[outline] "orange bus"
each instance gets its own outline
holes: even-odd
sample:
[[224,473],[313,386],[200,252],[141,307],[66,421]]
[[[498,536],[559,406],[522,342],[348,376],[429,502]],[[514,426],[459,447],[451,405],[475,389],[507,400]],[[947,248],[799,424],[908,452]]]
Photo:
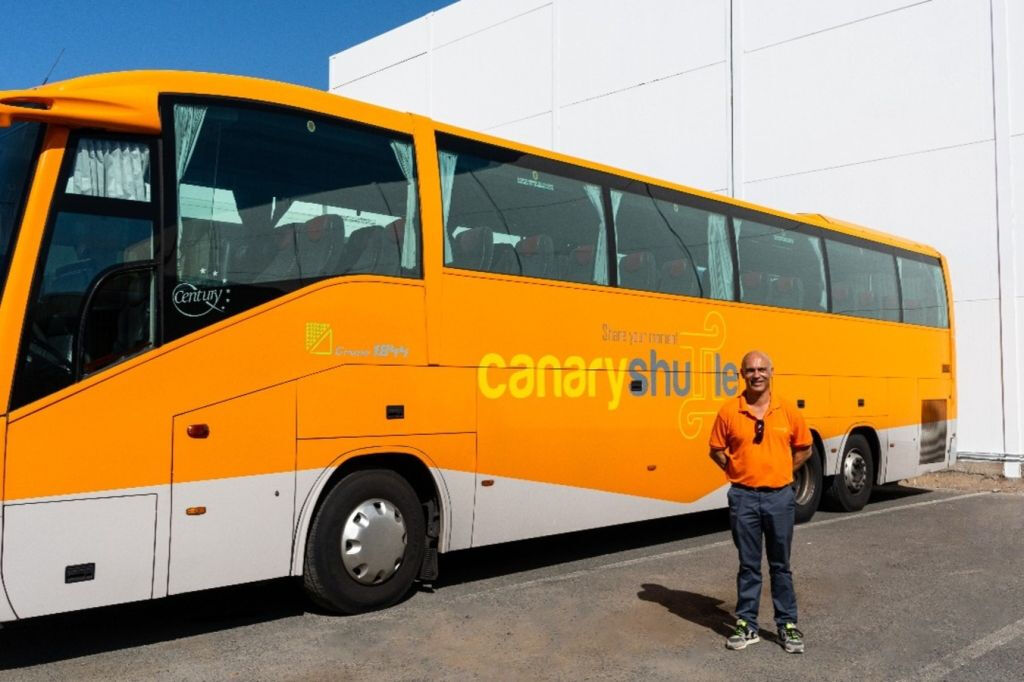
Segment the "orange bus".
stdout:
[[388,605],[437,572],[437,553],[725,506],[725,477],[706,455],[709,426],[721,402],[739,391],[738,358],[755,345],[775,359],[778,389],[801,408],[814,431],[815,453],[797,479],[800,519],[811,517],[823,493],[841,510],[861,509],[875,485],[947,466],[955,446],[954,350],[947,266],[939,252],[819,215],[792,215],[301,87],[239,77],[172,72],[137,72],[92,76],[0,95],[0,370],[3,515],[1,621],[285,576],[301,576],[313,600],[335,611],[356,612]]

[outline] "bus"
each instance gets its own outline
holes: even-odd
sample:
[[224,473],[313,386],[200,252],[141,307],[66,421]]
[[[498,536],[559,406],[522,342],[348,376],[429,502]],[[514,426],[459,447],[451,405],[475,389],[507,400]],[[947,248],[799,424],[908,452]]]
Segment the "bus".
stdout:
[[931,248],[820,215],[794,215],[298,86],[225,75],[157,71],[104,74],[0,94],[0,349],[3,621],[287,576],[300,577],[313,601],[334,612],[353,613],[393,605],[418,582],[435,580],[441,552],[725,507],[726,478],[708,457],[708,430],[721,403],[742,390],[737,364],[744,351],[756,346],[775,358],[777,390],[801,409],[814,433],[814,455],[797,475],[798,517],[809,519],[823,496],[844,511],[863,508],[875,485],[946,467],[956,448],[955,361],[948,270],[943,256]]

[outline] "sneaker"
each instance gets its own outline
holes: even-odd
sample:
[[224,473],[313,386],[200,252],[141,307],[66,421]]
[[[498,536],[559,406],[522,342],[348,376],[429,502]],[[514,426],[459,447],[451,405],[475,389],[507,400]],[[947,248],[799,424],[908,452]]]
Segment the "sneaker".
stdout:
[[793,623],[788,623],[779,629],[779,639],[784,648],[787,653],[804,653],[804,647],[803,636]]
[[751,644],[756,643],[760,641],[758,631],[753,628],[743,619],[737,620],[734,632],[728,637],[726,645],[728,649],[735,650],[740,650]]

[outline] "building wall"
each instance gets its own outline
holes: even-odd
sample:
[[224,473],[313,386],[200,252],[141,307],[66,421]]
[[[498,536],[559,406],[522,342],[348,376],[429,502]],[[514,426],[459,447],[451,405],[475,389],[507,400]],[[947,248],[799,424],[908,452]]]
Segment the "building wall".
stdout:
[[960,410],[959,449],[966,452],[1021,453],[1019,369],[1024,341],[1019,328],[1024,312],[1024,40],[1024,3],[1013,0],[792,0],[768,3],[757,0],[633,0],[463,0],[330,58],[331,91],[502,136],[791,211],[824,213],[934,245],[948,256],[952,273],[956,316]]

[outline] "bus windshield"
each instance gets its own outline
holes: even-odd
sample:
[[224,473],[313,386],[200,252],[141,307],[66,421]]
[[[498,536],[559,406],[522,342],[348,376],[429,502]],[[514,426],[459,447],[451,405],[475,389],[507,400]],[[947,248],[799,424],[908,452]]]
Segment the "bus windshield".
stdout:
[[16,123],[8,128],[0,130],[0,293],[3,293],[10,256],[13,250],[17,225],[20,219],[21,209],[29,182],[32,165],[41,126],[37,123]]

